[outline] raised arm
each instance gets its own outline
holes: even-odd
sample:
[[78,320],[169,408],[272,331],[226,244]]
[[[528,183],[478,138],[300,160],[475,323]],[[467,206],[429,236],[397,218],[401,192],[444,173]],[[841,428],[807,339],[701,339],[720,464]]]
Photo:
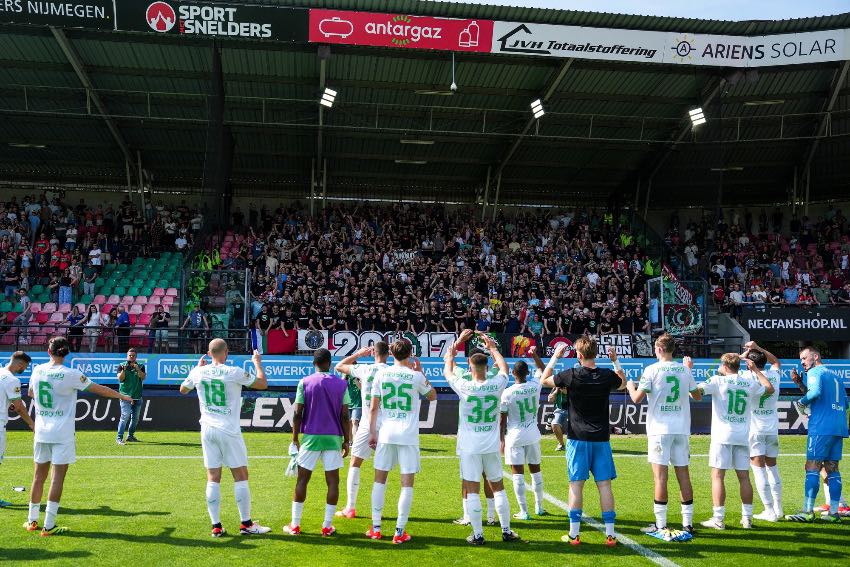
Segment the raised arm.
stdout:
[[760,383],[765,389],[765,395],[771,395],[775,392],[775,388],[769,380],[760,369],[758,369],[754,363],[748,358],[744,358],[745,364],[746,362],[748,368],[757,378]]
[[536,369],[542,371],[545,369],[545,365],[537,352],[537,346],[530,346],[527,351],[528,355],[530,355],[533,360],[535,364]]
[[620,379],[622,384],[616,389],[621,390],[626,389],[626,375],[624,371],[617,358],[616,349],[612,346],[608,346],[607,351],[608,355],[614,366],[615,372]]
[[352,375],[354,366],[359,358],[366,356],[374,356],[374,347],[364,347],[346,357],[336,364],[335,369],[338,374],[347,375]]
[[102,397],[113,398],[134,403],[134,401],[131,397],[112,389],[102,385],[93,383],[85,390],[91,393]]
[[768,364],[772,365],[778,368],[781,367],[781,361],[773,354],[765,349],[761,347],[754,341],[748,341],[744,346],[746,351],[753,350],[761,352],[764,354],[767,360]]
[[498,368],[500,373],[504,375],[509,376],[510,371],[506,362],[499,349],[497,344],[491,336],[479,331],[476,332],[484,342],[487,349],[490,353],[494,360],[495,364]]
[[268,386],[267,378],[262,363],[261,355],[258,350],[253,350],[252,360],[256,373],[256,378],[250,388],[257,390],[266,390]]
[[544,369],[541,378],[541,384],[543,387],[554,388],[556,387],[553,379],[554,369],[559,359],[566,353],[567,346],[564,342],[558,345],[548,363]]

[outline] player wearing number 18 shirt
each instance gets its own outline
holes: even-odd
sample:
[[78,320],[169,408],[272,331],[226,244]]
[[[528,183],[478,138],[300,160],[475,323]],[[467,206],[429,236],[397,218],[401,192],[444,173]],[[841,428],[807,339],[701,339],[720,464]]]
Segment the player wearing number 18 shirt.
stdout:
[[501,395],[507,385],[508,367],[492,338],[479,332],[478,336],[483,341],[500,371],[495,378],[487,379],[487,357],[479,352],[470,357],[472,380],[465,380],[456,373],[455,357],[462,343],[470,337],[469,333],[464,333],[448,350],[444,358],[444,376],[459,398],[459,419],[457,443],[457,452],[460,457],[462,479],[466,491],[467,511],[473,531],[466,541],[473,545],[484,545],[482,522],[482,509],[480,497],[480,482],[483,473],[492,487],[496,509],[502,529],[502,541],[517,541],[520,537],[510,528],[510,508],[502,480],[502,470],[500,454],[499,409]]
[[375,448],[374,466],[375,476],[372,493],[372,526],[366,535],[373,540],[381,539],[381,523],[388,472],[399,466],[401,488],[398,503],[398,514],[393,544],[404,544],[412,538],[405,530],[412,503],[414,478],[420,469],[419,434],[420,396],[427,396],[427,400],[436,400],[436,393],[422,372],[422,367],[416,358],[411,363],[412,344],[404,339],[398,339],[389,349],[396,363],[378,371],[373,380],[369,412],[369,445]]
[[[699,385],[703,395],[712,395],[712,419],[709,458],[712,480],[713,517],[701,523],[703,527],[725,530],[725,496],[724,479],[726,470],[734,470],[739,481],[742,506],[741,526],[746,529],[752,528],[752,509],[753,491],[749,476],[749,432],[753,408],[758,406],[759,397],[774,393],[774,386],[749,358],[742,358],[736,353],[726,353],[721,358],[721,364],[718,373]],[[739,374],[742,359],[757,380]]]
[[[655,341],[655,352],[658,362],[646,367],[638,385],[629,379],[627,386],[632,402],[639,404],[646,398],[648,407],[647,421],[648,461],[652,467],[654,482],[654,524],[642,529],[644,533],[666,541],[688,541],[693,533],[693,490],[689,474],[690,454],[689,440],[691,429],[691,417],[689,396],[698,401],[702,397],[690,369],[691,361],[687,356],[684,364],[674,361],[675,341],[669,334],[663,334]],[[673,466],[680,490],[682,521],[683,531],[668,529],[667,519],[668,503],[668,478],[669,466]]]
[[227,343],[222,339],[213,339],[209,344],[209,355],[213,362],[207,365],[204,356],[180,386],[180,394],[187,394],[197,389],[201,415],[201,442],[205,468],[209,474],[206,492],[207,509],[212,523],[212,537],[220,537],[225,534],[220,518],[220,487],[222,467],[229,467],[234,480],[234,494],[241,521],[239,534],[252,535],[268,533],[271,529],[253,522],[251,518],[251,499],[248,481],[248,457],[240,426],[241,394],[243,386],[263,390],[267,388],[267,382],[259,352],[255,350],[252,358],[256,375],[252,375],[243,369],[225,364],[228,353]]

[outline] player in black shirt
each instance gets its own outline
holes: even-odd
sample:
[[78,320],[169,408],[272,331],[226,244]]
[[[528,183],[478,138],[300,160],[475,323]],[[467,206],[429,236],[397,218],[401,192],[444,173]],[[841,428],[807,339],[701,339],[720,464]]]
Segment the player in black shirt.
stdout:
[[593,339],[583,336],[576,341],[574,346],[580,366],[563,370],[553,376],[555,366],[566,351],[567,344],[559,345],[544,371],[541,382],[544,387],[566,388],[569,407],[569,420],[567,426],[567,448],[568,474],[570,482],[569,503],[570,533],[561,540],[577,546],[580,542],[579,535],[582,512],[584,483],[592,472],[600,494],[602,517],[605,526],[608,546],[616,545],[614,530],[615,511],[611,482],[616,476],[610,441],[609,398],[611,391],[624,389],[626,378],[613,347],[608,347],[608,354],[617,372],[595,366],[598,346]]

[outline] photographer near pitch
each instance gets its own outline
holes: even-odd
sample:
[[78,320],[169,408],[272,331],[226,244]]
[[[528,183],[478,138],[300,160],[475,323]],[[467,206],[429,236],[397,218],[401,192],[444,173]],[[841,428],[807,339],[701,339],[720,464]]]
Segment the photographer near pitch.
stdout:
[[117,445],[124,445],[124,431],[128,430],[127,442],[138,442],[135,433],[139,421],[142,408],[142,402],[143,382],[146,376],[145,366],[137,362],[137,352],[135,348],[130,348],[127,352],[127,361],[119,365],[117,377],[119,381],[119,392],[132,398],[133,402],[125,401],[120,402],[121,413],[117,435]]

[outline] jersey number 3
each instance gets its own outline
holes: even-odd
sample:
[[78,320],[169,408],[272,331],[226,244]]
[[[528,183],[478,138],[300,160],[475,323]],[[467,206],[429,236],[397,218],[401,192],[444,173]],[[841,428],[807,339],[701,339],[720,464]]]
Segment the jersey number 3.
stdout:
[[489,395],[482,398],[476,397],[471,397],[469,401],[473,404],[472,412],[468,417],[469,423],[493,423],[496,419],[496,412],[499,402],[499,398]]

